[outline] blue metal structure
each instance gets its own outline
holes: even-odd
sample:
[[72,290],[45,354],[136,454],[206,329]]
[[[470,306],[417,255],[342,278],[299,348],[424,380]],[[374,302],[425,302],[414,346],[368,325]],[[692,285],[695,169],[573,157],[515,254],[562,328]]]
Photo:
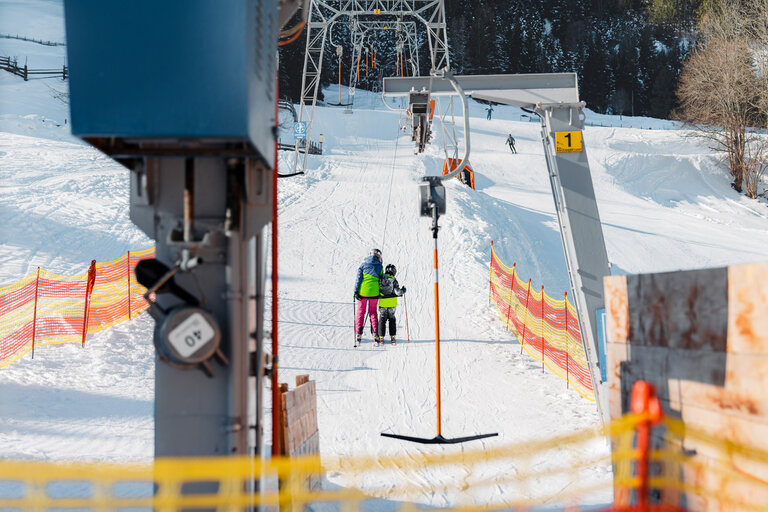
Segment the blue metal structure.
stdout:
[[[213,146],[222,154],[221,142],[240,149],[242,153],[255,152],[271,167],[275,158],[270,123],[264,119],[272,114],[275,105],[277,9],[275,0],[134,0],[127,2],[96,0],[65,0],[67,40],[71,77],[72,132],[111,154],[136,152],[125,146],[131,142],[164,139],[186,139],[184,154],[203,154]],[[99,138],[120,138],[124,144],[111,146]]]
[[[137,267],[137,279],[156,295],[149,308],[156,323],[154,337],[158,358],[155,367],[155,456],[247,455],[261,453],[265,267],[264,228],[272,217],[278,21],[277,0],[132,0],[127,2],[102,0],[64,0],[68,57],[71,72],[70,93],[72,132],[131,169],[130,219],[156,242],[156,259]],[[279,15],[289,19],[296,6]]]

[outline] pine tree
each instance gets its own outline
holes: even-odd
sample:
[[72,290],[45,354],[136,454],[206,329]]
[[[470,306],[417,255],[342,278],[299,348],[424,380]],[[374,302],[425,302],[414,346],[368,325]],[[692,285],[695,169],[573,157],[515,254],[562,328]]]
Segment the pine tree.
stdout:
[[579,81],[580,96],[586,103],[588,107],[599,113],[605,113],[609,105],[609,101],[613,90],[611,73],[608,60],[605,51],[602,33],[598,30],[594,34],[594,38],[587,47],[587,55],[584,62],[584,69]]
[[652,37],[652,28],[646,24],[641,30],[638,45],[638,89],[636,95],[636,115],[647,115],[650,107],[650,91],[653,85],[653,76],[659,67],[658,58],[658,52]]
[[658,69],[653,78],[652,86],[650,90],[649,106],[648,115],[652,117],[661,118],[667,118],[676,106],[676,101],[675,90],[677,77],[674,71],[664,63]]
[[638,62],[637,39],[631,30],[627,30],[620,39],[617,53],[614,59],[614,78],[615,88],[611,105],[611,113],[616,114],[630,115],[634,113],[635,96],[639,90],[637,76]]

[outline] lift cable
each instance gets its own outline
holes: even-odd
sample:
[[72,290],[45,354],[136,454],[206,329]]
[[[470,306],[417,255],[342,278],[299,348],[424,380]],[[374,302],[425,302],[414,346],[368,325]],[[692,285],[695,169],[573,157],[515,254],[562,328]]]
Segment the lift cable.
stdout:
[[306,25],[306,21],[302,21],[296,25],[296,26],[286,30],[280,32],[280,37],[289,37],[288,39],[279,41],[277,46],[284,46],[292,43],[297,40],[302,33]]
[[380,246],[383,250],[386,240],[386,233],[387,229],[389,212],[390,208],[393,184],[394,175],[396,164],[397,152],[400,135],[400,130],[398,125],[396,141],[391,171],[388,195],[387,207],[385,215],[385,222],[384,226],[382,242]]

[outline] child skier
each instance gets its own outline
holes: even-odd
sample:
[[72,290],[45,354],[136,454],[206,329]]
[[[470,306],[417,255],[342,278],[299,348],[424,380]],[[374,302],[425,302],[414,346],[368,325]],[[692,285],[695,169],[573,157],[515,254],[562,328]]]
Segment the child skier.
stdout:
[[379,304],[379,316],[378,329],[379,338],[383,341],[386,334],[388,320],[389,324],[390,338],[393,345],[396,343],[396,319],[395,312],[397,304],[397,297],[404,295],[406,291],[406,287],[400,287],[398,282],[395,278],[396,273],[396,269],[394,265],[388,264],[385,269],[379,283],[380,295]]
[[354,298],[359,301],[356,312],[355,327],[356,336],[354,346],[357,347],[361,341],[362,333],[365,322],[366,309],[370,318],[372,331],[374,338],[374,345],[379,345],[377,306],[380,292],[379,283],[382,274],[381,251],[378,249],[372,249],[368,256],[358,268],[354,294]]

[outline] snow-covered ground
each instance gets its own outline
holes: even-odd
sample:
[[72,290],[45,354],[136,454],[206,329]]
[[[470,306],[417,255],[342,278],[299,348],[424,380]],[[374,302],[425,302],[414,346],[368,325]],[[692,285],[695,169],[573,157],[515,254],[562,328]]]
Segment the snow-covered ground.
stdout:
[[[350,115],[340,108],[318,107],[314,134],[324,133],[324,155],[310,157],[307,175],[279,181],[281,382],[292,382],[297,374],[308,373],[317,382],[321,453],[327,455],[430,453],[462,449],[458,447],[424,447],[380,437],[380,431],[431,437],[435,432],[432,242],[428,219],[418,217],[417,183],[422,175],[441,172],[443,153],[436,143],[414,156],[408,135],[398,132],[399,113],[385,109],[376,95],[357,91],[358,108]],[[476,443],[485,447],[550,437],[599,425],[596,408],[523,353],[488,304],[488,269],[490,240],[502,259],[556,298],[569,286],[538,127],[514,107],[496,107],[493,120],[486,120],[484,106],[470,101],[472,150],[471,161],[476,172],[476,191],[453,180],[448,183],[448,212],[440,221],[442,404],[442,433],[450,437],[498,431],[499,437]],[[669,121],[601,116],[588,112],[585,138],[609,256],[615,274],[711,267],[768,259],[768,207],[734,192],[716,156]],[[68,135],[68,107],[58,98],[68,83],[53,79],[28,81],[0,71],[0,285],[13,283],[38,267],[62,274],[82,273],[92,259],[104,261],[154,244],[128,221],[128,170]],[[0,371],[0,443],[3,457],[42,460],[147,460],[153,455],[153,322],[146,315],[89,337],[85,350],[76,345],[45,346]],[[400,282],[406,286],[410,343],[406,342],[405,305],[399,306],[398,345],[352,347],[352,290],[356,268],[372,247],[381,247],[385,263],[395,263]],[[64,41],[62,10],[59,1],[0,1],[0,32]],[[0,38],[0,55],[32,56],[61,61],[66,50]],[[608,482],[612,473],[608,465],[588,469],[573,478],[595,483]],[[518,154],[512,156],[504,143],[508,132],[516,137]],[[422,496],[419,501],[442,506],[446,496]],[[282,171],[289,167],[292,156],[281,152]],[[595,502],[611,501],[609,492],[590,497]],[[427,471],[422,478],[428,482],[441,478]],[[342,474],[333,483],[347,485]],[[608,450],[601,444],[589,450]]]

